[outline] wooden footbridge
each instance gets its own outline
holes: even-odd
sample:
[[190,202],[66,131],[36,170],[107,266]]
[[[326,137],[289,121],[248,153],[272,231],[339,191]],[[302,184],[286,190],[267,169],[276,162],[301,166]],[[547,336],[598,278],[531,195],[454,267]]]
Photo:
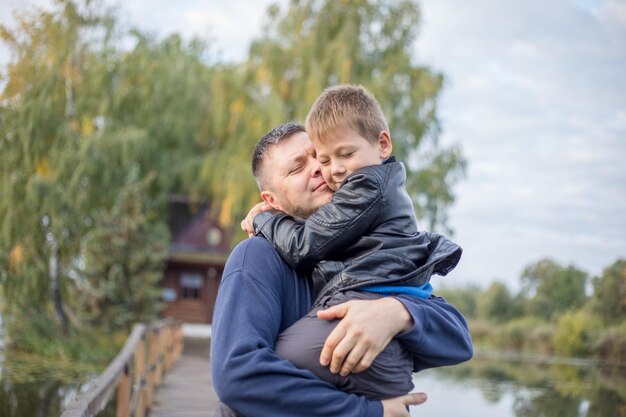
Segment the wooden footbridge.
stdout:
[[78,396],[76,400],[70,403],[61,417],[88,417],[97,416],[111,402],[115,401],[116,417],[211,417],[216,409],[217,401],[211,382],[209,363],[209,345],[207,340],[189,340],[184,344],[181,325],[173,320],[163,320],[149,325],[139,324],[135,325],[123,348],[102,374],[96,379],[88,390]]

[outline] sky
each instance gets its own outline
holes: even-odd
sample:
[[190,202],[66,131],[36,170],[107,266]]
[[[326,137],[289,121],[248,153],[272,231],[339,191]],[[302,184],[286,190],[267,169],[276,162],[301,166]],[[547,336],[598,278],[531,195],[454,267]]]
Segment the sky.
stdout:
[[[443,145],[459,144],[468,161],[467,177],[455,187],[456,203],[449,209],[449,225],[455,230],[454,238],[465,250],[459,266],[445,278],[432,280],[435,287],[456,287],[476,283],[484,288],[497,279],[517,291],[520,277],[525,266],[547,257],[564,265],[573,265],[595,277],[620,257],[626,259],[626,0],[421,0],[422,21],[414,51],[415,61],[444,74],[446,82],[438,104],[442,130],[440,139]],[[237,61],[245,58],[250,41],[260,33],[269,0],[193,1],[131,0],[118,7],[123,23],[164,36],[175,31],[186,37],[197,36],[212,39],[214,48],[224,60]],[[34,4],[49,6],[50,0],[0,0],[0,23],[10,25],[12,11]],[[8,50],[0,44],[0,70],[9,62]]]

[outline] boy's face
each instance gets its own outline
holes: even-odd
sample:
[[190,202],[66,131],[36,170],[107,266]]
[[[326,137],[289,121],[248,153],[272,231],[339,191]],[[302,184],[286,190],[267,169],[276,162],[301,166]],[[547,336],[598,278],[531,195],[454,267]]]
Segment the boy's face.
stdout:
[[314,139],[316,157],[320,164],[323,177],[327,184],[333,191],[337,190],[348,175],[362,167],[380,164],[391,155],[391,145],[389,133],[381,130],[377,142],[371,142],[350,128],[339,128],[332,131],[329,139],[326,143]]

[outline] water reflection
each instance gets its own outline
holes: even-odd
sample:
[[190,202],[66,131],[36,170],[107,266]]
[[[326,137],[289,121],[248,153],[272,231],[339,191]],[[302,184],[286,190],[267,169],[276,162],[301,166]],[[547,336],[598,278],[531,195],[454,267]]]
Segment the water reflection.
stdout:
[[[468,363],[459,366],[425,371],[414,376],[416,390],[428,392],[428,403],[412,409],[412,415],[416,417],[450,417],[469,416],[492,417],[626,417],[626,368],[602,368],[594,366],[545,365],[476,358]],[[50,364],[8,356],[0,369],[0,417],[59,417],[69,401],[73,400],[78,392],[87,388],[95,376],[84,369],[56,369]],[[113,417],[115,413],[115,398],[98,417]]]
[[469,415],[508,417],[626,417],[626,368],[603,368],[595,366],[547,365],[491,360],[483,358],[475,358],[469,363],[454,367],[427,371],[414,375],[416,390],[425,391],[430,395],[427,404],[412,409],[412,415],[421,417],[428,416],[446,417],[450,416]]
[[[5,417],[59,417],[69,402],[75,398],[77,390],[81,388],[75,384],[70,385],[60,380],[44,380],[20,383],[13,382],[6,379],[0,380],[0,416]],[[105,410],[98,414],[98,417],[115,417],[115,399],[114,397]]]
[[[78,393],[88,388],[96,376],[90,368],[70,368],[52,364],[46,361],[25,357],[5,352],[4,360],[0,364],[0,417],[59,417],[69,402],[74,400]],[[113,417],[115,413],[114,401],[97,417]]]
[[0,415],[10,417],[25,416],[44,417],[60,415],[59,411],[63,402],[62,385],[61,381],[46,381],[14,384],[7,380],[3,380],[0,392]]

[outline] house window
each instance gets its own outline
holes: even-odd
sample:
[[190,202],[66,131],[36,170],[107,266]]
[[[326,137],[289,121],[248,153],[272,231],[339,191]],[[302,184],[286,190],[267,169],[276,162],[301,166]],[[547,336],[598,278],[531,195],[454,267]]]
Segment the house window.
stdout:
[[197,273],[181,273],[180,283],[182,288],[182,295],[183,299],[194,299],[196,300],[201,298],[201,292],[203,284],[203,280],[201,274]]
[[177,295],[177,293],[175,289],[171,288],[163,288],[162,291],[162,297],[163,301],[168,302],[172,302],[176,301]]

